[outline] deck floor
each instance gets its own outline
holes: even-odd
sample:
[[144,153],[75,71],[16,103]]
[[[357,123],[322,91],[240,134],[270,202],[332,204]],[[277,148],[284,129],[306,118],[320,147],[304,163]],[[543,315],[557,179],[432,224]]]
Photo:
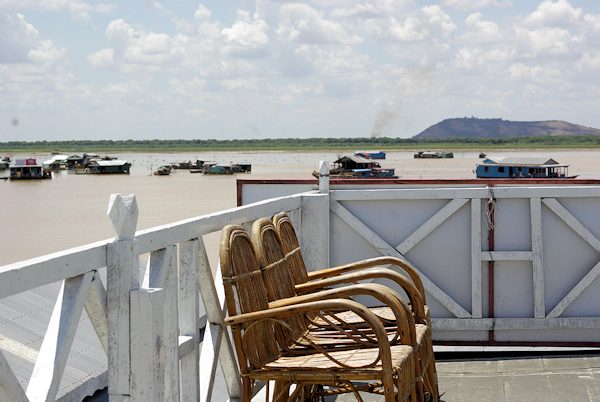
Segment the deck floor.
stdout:
[[[539,355],[528,357],[509,357],[498,355],[462,354],[440,354],[437,358],[438,380],[443,402],[501,402],[505,401],[516,402],[577,402],[581,401],[600,402],[600,353],[568,355]],[[227,401],[222,384],[217,384],[212,400],[218,402]],[[106,390],[87,400],[96,402],[107,401]],[[343,395],[334,400],[338,402],[356,401],[352,395]],[[381,401],[383,397],[368,395],[364,395],[364,402]]]
[[[448,358],[441,354],[436,364],[437,368],[441,400],[445,402],[501,402],[505,401],[540,402],[570,402],[589,401],[600,402],[600,354],[556,355],[549,355],[526,357],[512,357],[508,358],[499,356],[487,357],[481,354],[473,356],[458,355]],[[354,397],[350,395],[337,397],[336,402],[356,401]],[[364,395],[365,402],[384,400],[379,396]]]

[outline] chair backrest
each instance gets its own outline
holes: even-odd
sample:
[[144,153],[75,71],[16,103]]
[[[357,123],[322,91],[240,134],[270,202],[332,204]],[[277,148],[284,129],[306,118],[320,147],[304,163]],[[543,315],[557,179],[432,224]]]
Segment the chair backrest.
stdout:
[[285,212],[281,212],[273,217],[273,223],[280,237],[284,253],[290,261],[290,268],[296,284],[306,283],[308,280],[307,270],[302,256],[299,242],[294,228],[290,218]]
[[[228,313],[230,317],[243,313],[248,313],[268,309],[268,304],[267,290],[264,284],[261,272],[250,237],[240,225],[229,225],[223,229],[220,247],[220,261]],[[280,353],[273,324],[269,321],[261,321],[242,328],[233,327],[232,331],[242,372],[248,364],[252,368],[256,368],[279,357]]]
[[[256,253],[270,301],[298,296],[295,290],[295,281],[291,273],[291,262],[285,253],[279,236],[271,220],[267,218],[260,218],[253,223],[252,230],[252,240]],[[286,321],[297,333],[302,333],[308,328],[306,315],[299,314],[287,318]],[[290,347],[295,343],[289,339],[289,333],[281,335],[288,337],[284,347]]]

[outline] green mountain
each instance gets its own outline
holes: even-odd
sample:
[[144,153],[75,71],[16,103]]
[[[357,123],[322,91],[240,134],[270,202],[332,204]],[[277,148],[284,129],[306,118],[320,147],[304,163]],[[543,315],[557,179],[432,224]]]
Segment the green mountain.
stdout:
[[471,117],[457,118],[446,119],[430,127],[413,137],[415,139],[439,139],[462,138],[496,138],[519,137],[550,136],[590,136],[588,135],[600,136],[600,130],[563,121],[556,120],[527,122],[523,121],[511,121],[500,119],[483,119]]

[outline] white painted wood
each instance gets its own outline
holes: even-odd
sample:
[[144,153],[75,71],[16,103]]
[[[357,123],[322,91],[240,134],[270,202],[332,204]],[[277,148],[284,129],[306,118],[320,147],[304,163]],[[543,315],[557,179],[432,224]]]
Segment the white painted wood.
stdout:
[[302,197],[301,218],[302,225],[299,232],[303,258],[308,270],[312,270],[329,267],[329,244],[330,238],[329,221],[329,198],[328,194],[307,194]]
[[[231,341],[231,336],[229,331],[226,332],[230,335],[228,336],[223,336],[219,353],[219,361],[225,380],[229,395],[232,398],[240,398],[242,393],[241,382],[241,376]],[[214,283],[220,306],[222,311],[225,311],[225,293],[221,273],[221,268],[219,263],[216,270]]]
[[165,401],[164,374],[164,365],[165,361],[163,355],[164,349],[163,326],[164,318],[163,314],[164,294],[163,289],[137,289],[131,291],[131,331],[132,335],[131,350],[131,400],[136,401]]
[[600,317],[575,317],[573,318],[547,318],[543,319],[529,318],[498,318],[494,319],[494,328],[498,330],[547,329],[571,329],[575,328],[582,329],[595,329],[600,328]]
[[144,288],[162,288],[164,292],[163,317],[164,321],[163,326],[164,333],[162,335],[165,349],[161,351],[161,359],[164,359],[163,365],[165,385],[164,386],[165,398],[168,400],[178,400],[179,396],[179,339],[178,310],[178,283],[176,259],[177,257],[177,247],[174,245],[152,252],[148,261],[148,266],[144,280]]
[[319,161],[319,165],[318,169],[319,175],[319,193],[323,194],[327,194],[329,191],[330,175],[329,165],[328,161]]
[[[137,206],[132,195],[115,195],[110,197],[108,214],[116,231],[116,239],[107,245],[106,259],[107,273],[107,310],[108,332],[108,391],[110,399],[126,398],[130,393],[130,386],[129,382],[130,372],[130,298],[129,293],[132,283],[138,280],[138,261],[133,238],[137,221]],[[118,222],[119,218],[125,222]]]
[[17,340],[2,334],[0,334],[0,349],[19,357],[24,360],[34,364],[37,358],[38,350],[35,349]]
[[554,198],[548,198],[541,201],[552,211],[576,233],[598,252],[600,253],[600,240],[592,233],[571,213]]
[[60,281],[70,277],[78,276],[92,270],[96,270],[106,266],[106,246],[109,241],[105,240],[78,247],[6,265],[0,267],[0,299],[14,295],[33,288]]
[[553,329],[570,329],[574,328],[585,329],[600,328],[600,318],[596,317],[577,317],[575,318],[548,318],[544,319],[528,318],[495,318],[469,319],[447,318],[432,318],[432,327],[434,331],[451,330],[459,331],[490,330],[530,330]]
[[471,296],[472,310],[471,314],[473,318],[482,318],[482,269],[481,222],[481,199],[471,199],[471,286],[472,292]]
[[0,350],[0,401],[26,402],[28,399],[19,382],[3,354]]
[[[338,202],[331,202],[330,205],[331,210],[362,237],[384,255],[398,258],[414,266],[408,259],[391,246],[382,238],[363,223]],[[467,311],[435,284],[416,267],[415,267],[421,278],[425,290],[458,318],[467,318],[472,315]]]
[[462,330],[466,331],[477,330],[483,330],[487,331],[493,329],[494,323],[493,318],[432,318],[432,329],[435,331],[449,330],[458,331]]
[[[363,189],[348,190],[330,189],[331,200],[339,201],[362,200],[405,200],[471,198],[478,198],[485,199],[489,198],[489,190],[483,185],[479,187],[449,187],[407,188]],[[566,186],[562,185],[550,186],[543,186],[506,186],[494,186],[494,196],[498,199],[513,199],[517,198],[526,199],[531,197],[544,198],[550,197],[563,198],[600,197],[600,186]]]
[[27,397],[33,401],[53,401],[56,397],[60,383],[83,308],[88,289],[95,272],[89,272],[85,274],[64,280],[61,286],[50,321],[35,364],[26,392]]
[[106,291],[97,271],[95,271],[93,276],[88,293],[86,298],[84,307],[97,335],[100,342],[105,352],[108,353],[108,332],[107,309]]
[[593,266],[593,267],[554,308],[547,316],[549,318],[557,318],[568,308],[570,304],[582,294],[600,275],[600,261]]
[[110,219],[116,234],[116,240],[133,240],[135,235],[138,217],[139,213],[136,199],[134,194],[111,194],[107,214]]
[[396,248],[400,253],[404,255],[436,229],[458,210],[468,202],[468,199],[454,199],[450,201],[417,229],[400,244]]
[[223,325],[224,319],[224,304],[220,301],[222,300],[219,295],[217,290],[216,283],[221,283],[222,287],[222,280],[219,275],[221,274],[213,276],[206,250],[202,239],[199,240],[200,247],[198,257],[199,257],[198,286],[200,290],[200,295],[204,305],[208,323]]
[[542,222],[541,205],[541,199],[537,197],[530,198],[531,228],[532,248],[533,284],[534,310],[534,318],[544,318],[546,313],[545,310],[544,285],[543,256]]
[[213,387],[218,361],[219,352],[224,331],[221,325],[208,323],[205,328],[200,357],[200,402],[210,402],[212,397]]
[[481,260],[484,261],[533,261],[533,253],[530,251],[483,251],[481,254]]
[[[189,355],[192,354],[197,347],[197,342],[193,337],[189,336],[181,336],[181,334],[178,338],[179,346],[178,350],[179,352],[179,356],[180,360]],[[180,371],[181,375],[183,373]]]
[[182,401],[199,401],[199,308],[198,282],[199,278],[199,254],[200,242],[196,239],[180,243],[178,251],[179,260],[178,273],[179,283],[178,298],[179,332],[180,384],[180,395]]
[[296,194],[292,196],[282,197],[261,201],[241,207],[234,208],[181,221],[136,232],[136,242],[138,253],[142,254],[174,244],[178,243],[220,230],[228,224],[239,224],[256,220],[261,217],[274,215],[280,212],[288,211],[299,208],[302,194]]

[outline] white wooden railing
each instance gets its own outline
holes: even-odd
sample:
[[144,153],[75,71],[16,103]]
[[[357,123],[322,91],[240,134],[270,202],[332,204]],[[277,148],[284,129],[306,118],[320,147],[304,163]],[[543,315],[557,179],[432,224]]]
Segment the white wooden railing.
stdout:
[[[116,238],[0,267],[0,300],[41,286],[61,281],[61,288],[26,390],[22,385],[0,349],[0,401],[55,401],[82,312],[84,308],[107,355],[108,369],[108,393],[111,401],[165,401],[211,401],[218,362],[222,370],[228,395],[219,395],[218,400],[237,399],[240,395],[240,377],[231,343],[223,326],[224,299],[218,266],[211,267],[202,236],[221,230],[226,224],[242,224],[283,211],[290,212],[311,249],[306,255],[309,265],[326,266],[327,246],[314,239],[325,238],[328,234],[314,235],[323,231],[327,215],[327,194],[305,193],[266,201],[136,232],[138,210],[134,194],[111,195],[108,212],[116,233]],[[147,266],[140,269],[140,255],[149,254]],[[106,286],[99,275],[106,268]],[[199,327],[205,318],[206,324],[201,335]]]

